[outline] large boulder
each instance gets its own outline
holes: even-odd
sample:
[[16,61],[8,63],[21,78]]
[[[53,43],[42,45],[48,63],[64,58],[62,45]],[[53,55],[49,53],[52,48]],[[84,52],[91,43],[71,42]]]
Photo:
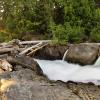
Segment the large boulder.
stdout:
[[[13,65],[22,65],[20,66],[16,66],[19,67],[23,66],[21,67],[26,68],[27,68],[32,70],[38,74],[39,75],[43,74],[42,70],[37,62],[32,58],[27,56],[21,55],[19,56],[13,57],[9,56],[6,58],[8,62],[9,62]],[[14,67],[15,71],[16,70],[16,67]],[[17,68],[18,69],[20,68]]]
[[[36,75],[32,70],[28,69],[22,69],[22,70],[10,72],[5,72],[7,73],[0,74],[0,83],[1,87],[0,88],[0,100],[84,100],[99,100],[100,96],[100,87],[90,84],[82,84],[80,83],[78,84],[70,82],[66,84],[62,82],[53,82],[48,80],[44,77]],[[1,91],[2,89],[2,93]]]
[[65,60],[72,63],[77,63],[81,65],[89,65],[94,63],[98,57],[99,50],[99,46],[95,45],[83,44],[75,44],[70,47],[69,48],[69,49],[65,57]]
[[32,56],[38,59],[42,59],[51,60],[62,59],[65,52],[68,48],[68,46],[66,45],[48,45],[36,51],[34,55]]
[[[4,74],[0,75],[0,82],[3,84],[1,84],[2,94],[0,94],[1,99],[0,100],[63,100],[67,99],[69,100],[73,100],[75,99],[80,100],[78,96],[73,94],[71,90],[66,87],[66,84],[60,83],[50,82],[44,77],[36,75],[32,70],[28,69],[22,69],[22,70],[10,72],[2,73]],[[0,91],[1,93],[1,89]]]

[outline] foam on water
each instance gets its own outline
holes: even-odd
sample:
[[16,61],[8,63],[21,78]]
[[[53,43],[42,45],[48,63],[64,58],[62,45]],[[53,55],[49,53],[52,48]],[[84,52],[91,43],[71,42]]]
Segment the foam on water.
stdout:
[[95,84],[96,85],[100,85],[100,58],[98,58],[98,59],[94,65],[83,66],[85,67],[76,64],[72,64],[62,60],[48,61],[50,60],[41,60],[35,59],[38,63],[43,71],[44,74],[51,80],[56,80],[54,81],[60,80],[66,82],[70,81],[77,82],[81,82],[86,83],[91,82]]

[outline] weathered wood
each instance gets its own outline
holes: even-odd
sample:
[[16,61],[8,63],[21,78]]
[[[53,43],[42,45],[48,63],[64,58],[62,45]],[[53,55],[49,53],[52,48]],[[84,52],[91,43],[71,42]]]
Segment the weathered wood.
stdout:
[[42,42],[39,43],[28,48],[20,53],[18,54],[21,55],[22,55],[26,53],[30,50],[34,48],[38,47],[42,45]]
[[48,43],[43,45],[39,47],[38,47],[30,52],[30,53],[27,54],[27,56],[31,56],[33,54],[38,50],[46,46],[47,44],[48,46]]
[[82,44],[93,45],[100,46],[100,43],[79,43]]
[[0,59],[0,68],[6,71],[12,71],[13,68],[11,64],[7,62],[8,61],[4,59]]
[[9,53],[15,49],[13,48],[0,48],[0,54]]
[[24,45],[32,44],[36,44],[41,42],[46,43],[51,42],[51,40],[37,40],[35,41],[23,41],[19,42],[19,44]]
[[82,44],[93,45],[100,45],[100,43],[94,43],[90,42],[92,43],[79,43]]
[[11,48],[13,46],[11,44],[5,43],[0,43],[0,47],[7,48]]
[[[0,48],[0,55],[3,54],[10,54],[14,52],[12,51],[17,51],[21,52],[26,49],[24,48]],[[0,56],[0,58],[1,58],[1,57]]]

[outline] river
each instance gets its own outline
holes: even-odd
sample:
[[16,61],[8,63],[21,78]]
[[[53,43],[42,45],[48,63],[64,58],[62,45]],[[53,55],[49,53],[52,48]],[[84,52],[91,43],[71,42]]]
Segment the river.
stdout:
[[72,81],[75,82],[79,82],[86,83],[91,82],[95,84],[96,85],[100,85],[100,59],[99,57],[94,65],[89,65],[83,66],[76,64],[69,63],[63,60],[56,60],[52,61],[48,60],[43,60],[35,59],[38,63],[43,71],[44,75],[46,75],[50,80],[54,80],[55,81],[60,80],[64,82]]

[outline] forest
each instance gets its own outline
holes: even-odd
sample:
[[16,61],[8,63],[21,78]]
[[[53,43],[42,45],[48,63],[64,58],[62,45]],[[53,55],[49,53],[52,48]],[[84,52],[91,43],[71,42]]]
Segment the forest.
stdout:
[[14,39],[27,40],[31,40],[34,35],[39,36],[43,39],[54,40],[56,44],[57,43],[63,44],[67,43],[71,43],[90,42],[100,42],[100,1],[98,0],[0,0],[0,42],[7,41]]

